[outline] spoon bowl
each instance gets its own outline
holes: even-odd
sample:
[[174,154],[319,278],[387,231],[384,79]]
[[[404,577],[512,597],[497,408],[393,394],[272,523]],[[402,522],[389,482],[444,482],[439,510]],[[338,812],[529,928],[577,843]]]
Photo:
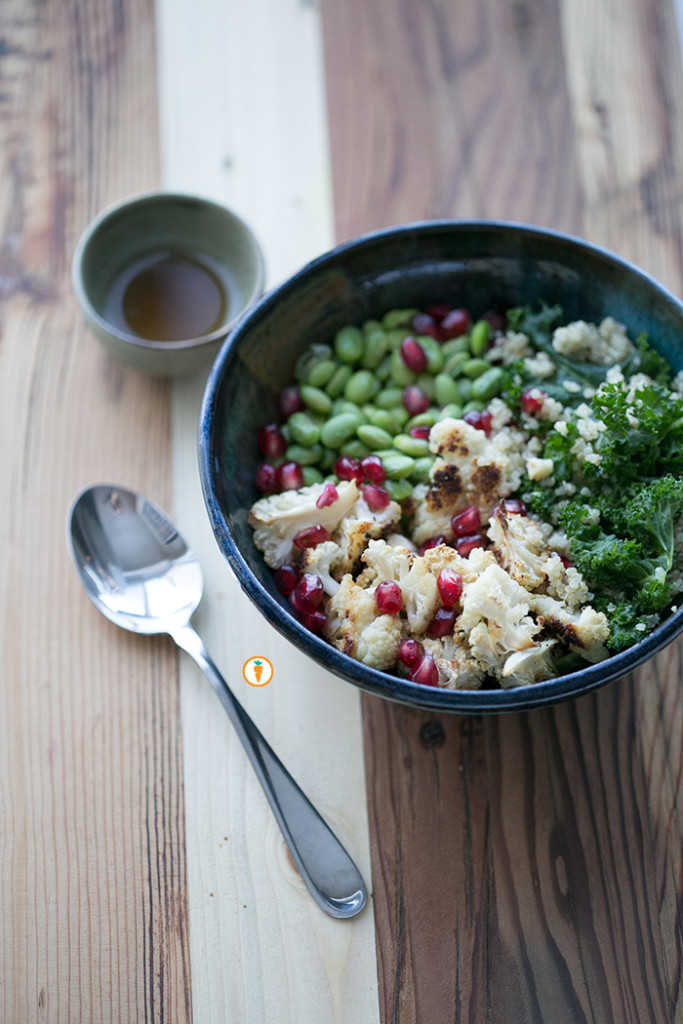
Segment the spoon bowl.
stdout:
[[109,620],[125,629],[144,634],[168,633],[195,661],[207,677],[232,722],[259,779],[302,878],[319,906],[334,918],[349,918],[362,911],[367,899],[366,885],[351,858],[267,743],[227,685],[189,621],[203,595],[203,577],[199,563],[165,512],[147,499],[127,489],[110,485],[98,485],[85,489],[73,502],[69,516],[69,543],[74,563],[90,599]]

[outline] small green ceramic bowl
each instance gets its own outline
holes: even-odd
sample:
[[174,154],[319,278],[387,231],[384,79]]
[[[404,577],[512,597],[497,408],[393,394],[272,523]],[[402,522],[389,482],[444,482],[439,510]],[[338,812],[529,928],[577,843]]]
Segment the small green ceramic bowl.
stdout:
[[[79,240],[72,262],[72,281],[77,300],[92,331],[116,359],[136,369],[155,374],[177,376],[208,369],[235,320],[263,293],[264,263],[261,250],[250,228],[231,210],[211,200],[189,194],[154,192],[133,196],[105,209],[90,223]],[[138,322],[126,316],[136,295],[147,282],[146,302],[157,333],[144,336],[133,328]],[[177,319],[168,334],[159,335],[176,315]],[[156,281],[156,289],[150,292],[150,281]],[[158,281],[166,273],[165,285]]]

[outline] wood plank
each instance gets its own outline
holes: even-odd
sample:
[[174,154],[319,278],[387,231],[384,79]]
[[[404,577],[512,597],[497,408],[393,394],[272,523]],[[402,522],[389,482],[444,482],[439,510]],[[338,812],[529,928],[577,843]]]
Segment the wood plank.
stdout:
[[[641,672],[590,696],[551,710],[495,719],[436,716],[367,699],[364,706],[382,1020],[635,1021],[680,1020],[680,694],[680,647],[674,646]],[[529,220],[572,231],[613,245],[680,288],[680,205],[675,168],[680,166],[680,66],[670,8],[665,3],[509,5],[490,1],[450,7],[439,2],[419,9],[390,3],[323,4],[337,229],[340,239],[403,220],[437,216],[479,216]],[[626,81],[636,100],[625,105],[621,91]]]
[[0,593],[1,619],[0,836],[2,983],[0,987],[0,1018],[4,1021],[185,1021],[190,1019],[185,886],[183,797],[176,661],[167,644],[127,636],[100,618],[79,586],[65,543],[65,516],[74,492],[95,478],[125,482],[165,500],[171,495],[169,398],[167,386],[114,367],[82,325],[69,285],[69,262],[79,232],[100,207],[126,193],[157,185],[159,172],[156,122],[153,8],[146,1],[64,5],[55,0],[37,6],[10,0],[2,5],[0,154],[1,280],[0,404],[3,443],[0,455],[5,490],[0,517],[4,567]]
[[[372,907],[349,923],[330,920],[315,906],[292,867],[281,836],[243,752],[211,690],[189,662],[181,665],[190,923],[194,1016],[202,1022],[247,1021],[278,1024],[328,1021],[375,1024],[379,1015]],[[319,19],[315,6],[216,0],[197,0],[158,0],[163,177],[166,187],[201,192],[233,207],[252,225],[265,250],[269,286],[276,283],[333,244],[333,229]],[[211,532],[199,487],[195,435],[203,381],[190,379],[174,384],[173,405],[175,502],[183,529],[200,556],[207,577],[206,598],[196,620],[210,650],[239,697],[299,782],[339,835],[371,882],[359,691],[318,668],[281,638],[251,605],[232,578]],[[276,666],[273,682],[260,691],[245,684],[240,670],[246,658],[261,653]],[[231,40],[230,59],[225,60],[225,40]]]

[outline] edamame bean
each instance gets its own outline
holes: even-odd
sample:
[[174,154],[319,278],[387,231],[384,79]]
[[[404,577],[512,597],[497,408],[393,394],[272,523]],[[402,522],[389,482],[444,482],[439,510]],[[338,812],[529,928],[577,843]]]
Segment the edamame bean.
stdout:
[[315,444],[320,440],[321,432],[320,427],[304,412],[299,411],[292,414],[287,422],[289,427],[290,435],[292,441],[305,447],[310,447]]
[[472,411],[476,411],[481,412],[487,407],[485,402],[478,400],[472,399],[467,402],[463,408],[463,415],[468,412]]
[[373,450],[381,449],[390,447],[392,443],[392,435],[387,431],[379,427],[368,424],[363,424],[357,428],[356,433],[357,437],[369,448]]
[[310,447],[305,447],[298,444],[290,444],[285,451],[285,456],[288,461],[293,460],[297,462],[302,466],[316,465],[323,454],[323,449],[320,444],[316,444]]
[[393,435],[399,432],[401,428],[401,424],[396,416],[394,416],[391,411],[383,409],[376,409],[368,415],[369,423],[380,428]]
[[302,382],[306,382],[311,371],[316,364],[324,360],[328,360],[332,355],[332,350],[330,346],[326,344],[313,344],[306,349],[298,359],[295,365],[294,375],[297,380]]
[[479,358],[471,358],[464,363],[462,367],[462,373],[471,380],[474,380],[489,369],[491,365],[487,360]]
[[305,382],[312,386],[323,388],[330,381],[336,370],[338,364],[333,360],[323,359],[312,367]]
[[328,448],[324,448],[318,464],[319,468],[326,474],[333,472],[335,463],[337,456],[337,452]]
[[434,379],[431,374],[425,372],[418,375],[416,383],[432,402],[435,397],[435,392]]
[[399,387],[387,387],[380,390],[375,397],[375,405],[381,409],[387,410],[402,405],[403,389]]
[[487,402],[500,393],[506,383],[507,375],[504,370],[499,367],[492,367],[472,382],[472,398]]
[[422,483],[428,483],[430,480],[430,474],[434,461],[433,457],[424,456],[417,459],[415,463],[415,467],[410,476],[410,480],[415,484]]
[[330,380],[326,383],[325,390],[331,398],[335,399],[343,394],[344,388],[353,371],[351,366],[344,364],[338,366]]
[[351,363],[356,362],[361,358],[364,348],[364,340],[363,335],[360,329],[354,326],[349,325],[340,329],[336,334],[334,340],[334,348],[337,358],[343,363]]
[[387,479],[382,485],[388,493],[391,500],[400,503],[406,500],[412,494],[413,484],[407,479]]
[[468,351],[457,351],[450,355],[445,361],[443,368],[443,372],[448,374],[456,378],[462,371],[463,365],[471,359]]
[[423,413],[418,414],[407,420],[405,427],[406,432],[409,432],[414,426],[431,426],[437,421],[439,410],[435,408],[433,409],[430,408]]
[[395,328],[404,326],[409,327],[418,310],[413,308],[408,308],[404,309],[395,309],[388,312],[382,317],[382,325],[387,330],[391,330]]
[[423,457],[429,454],[430,450],[428,440],[412,436],[409,434],[399,434],[394,437],[393,442],[394,447],[402,454],[416,458]]
[[427,360],[427,371],[433,375],[438,374],[441,370],[444,364],[445,357],[440,344],[430,336],[418,336],[417,340],[425,353]]
[[461,404],[457,403],[449,403],[441,409],[438,415],[438,421],[448,418],[461,419],[464,411]]
[[375,377],[382,383],[389,381],[391,375],[392,359],[392,355],[389,351],[383,358],[375,370]]
[[347,441],[341,446],[340,453],[350,455],[358,459],[360,459],[371,453],[370,450],[359,438],[355,437]]
[[355,436],[359,425],[357,416],[348,412],[341,412],[327,421],[320,432],[320,440],[326,448],[339,450],[344,442]]
[[469,346],[469,338],[465,335],[449,340],[443,343],[441,347],[445,357],[447,358],[454,354],[463,352],[469,355],[470,351]]
[[434,382],[435,400],[440,406],[444,406],[452,402],[459,402],[460,398],[460,394],[456,383],[448,373],[440,373],[435,377]]
[[393,384],[403,389],[410,384],[414,383],[416,379],[416,375],[408,369],[402,357],[399,349],[393,349],[391,357],[391,380]]
[[389,349],[393,350],[400,347],[403,341],[410,333],[408,327],[403,327],[385,331],[387,342]]
[[372,318],[367,320],[363,323],[362,328],[363,333],[367,336],[368,335],[376,330],[382,330],[382,325],[380,321]]
[[472,391],[472,382],[469,378],[461,377],[457,381],[458,389],[460,393],[461,404],[463,405],[470,400]]
[[367,369],[372,370],[376,369],[382,360],[387,350],[387,340],[384,331],[380,328],[366,334],[364,351],[360,360],[361,367]]
[[344,395],[347,400],[355,403],[360,406],[371,400],[379,389],[379,383],[373,374],[368,370],[357,370],[349,379],[344,389]]
[[470,336],[470,350],[473,356],[482,356],[488,347],[491,333],[491,327],[488,321],[484,320],[479,320],[473,325]]
[[302,468],[304,484],[306,486],[310,486],[316,483],[322,483],[323,479],[323,475],[321,471],[313,466],[303,466]]
[[299,390],[300,396],[305,405],[314,411],[328,416],[332,408],[332,400],[328,394],[321,389],[305,384],[301,384]]
[[358,405],[343,398],[339,398],[333,402],[331,413],[332,412],[333,417],[342,413],[349,413],[355,416],[357,421],[357,426],[366,421],[366,417],[364,412]]
[[389,479],[401,479],[410,475],[414,471],[415,463],[415,459],[397,452],[394,454],[389,454],[383,458],[383,463],[386,474]]

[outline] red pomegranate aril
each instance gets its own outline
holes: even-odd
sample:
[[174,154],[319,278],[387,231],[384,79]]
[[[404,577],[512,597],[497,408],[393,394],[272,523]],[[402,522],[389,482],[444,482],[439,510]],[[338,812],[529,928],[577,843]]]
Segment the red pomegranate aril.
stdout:
[[428,306],[426,312],[427,314],[439,323],[452,311],[452,307],[450,305],[443,303],[438,303]]
[[409,677],[410,681],[423,685],[434,686],[438,685],[439,673],[434,659],[430,654],[425,654],[415,666],[410,670]]
[[362,493],[364,499],[369,507],[373,511],[379,511],[386,508],[389,504],[391,500],[388,492],[382,486],[372,483],[368,483],[363,486]]
[[400,353],[403,360],[408,369],[415,373],[421,373],[426,369],[428,361],[424,350],[416,339],[409,336],[404,339],[400,347]]
[[486,547],[486,540],[482,534],[474,534],[458,538],[454,546],[458,552],[463,558],[467,558],[475,548]]
[[406,639],[400,642],[398,653],[398,660],[409,668],[414,667],[425,655],[424,648],[421,643],[413,639]]
[[522,516],[527,516],[527,509],[525,503],[519,499],[507,498],[504,501],[503,505],[505,513],[515,514]]
[[423,440],[429,440],[430,430],[431,428],[427,425],[418,425],[411,428],[410,429],[409,433],[412,437]]
[[522,409],[528,414],[534,416],[541,412],[545,400],[547,395],[538,388],[531,388],[523,392],[521,396],[521,401]]
[[492,416],[490,412],[486,410],[481,411],[475,410],[470,410],[463,415],[463,420],[473,427],[483,431],[489,438],[492,430]]
[[574,567],[574,563],[569,559],[566,556],[560,555],[560,559],[565,569]]
[[338,500],[339,496],[336,486],[332,483],[328,482],[324,486],[322,491],[316,501],[316,508],[323,508],[328,507]]
[[282,390],[280,397],[280,410],[284,419],[288,419],[294,412],[302,411],[306,408],[300,395],[299,389],[297,385],[290,385]]
[[277,458],[283,454],[286,448],[286,441],[279,427],[276,423],[268,423],[258,429],[257,434],[258,443],[262,453],[267,458]]
[[440,535],[436,535],[426,539],[418,548],[418,555],[420,556],[424,555],[426,551],[439,545],[448,543],[445,535],[441,534]]
[[427,636],[432,639],[438,639],[452,632],[455,622],[456,614],[455,609],[443,607],[437,610],[427,629]]
[[494,332],[504,332],[506,329],[506,318],[504,314],[494,310],[489,310],[482,314],[481,319],[487,321]]
[[430,405],[430,400],[427,394],[417,385],[409,385],[404,389],[403,396],[403,403],[404,407],[411,417],[426,412]]
[[293,593],[297,605],[302,609],[309,610],[313,610],[319,606],[323,600],[324,592],[322,579],[319,575],[312,573],[305,573],[299,580]]
[[386,580],[379,584],[375,592],[375,599],[378,610],[383,614],[397,614],[403,608],[403,597],[401,589],[398,584],[393,581]]
[[289,461],[282,464],[277,470],[278,479],[281,489],[286,490],[295,490],[303,487],[304,483],[303,469],[299,463],[295,461]]
[[441,321],[440,326],[440,336],[442,340],[449,340],[464,335],[469,327],[469,315],[467,310],[460,308],[451,309]]
[[416,314],[413,319],[411,324],[412,328],[418,335],[430,336],[437,340],[439,336],[439,328],[433,316],[426,312]]
[[481,524],[481,519],[479,510],[476,505],[470,505],[461,512],[453,516],[451,520],[451,527],[455,537],[461,537],[473,533],[479,529]]
[[440,573],[437,579],[437,584],[440,596],[445,607],[453,607],[461,597],[463,589],[463,581],[461,576],[456,570],[445,568]]
[[268,494],[277,493],[280,489],[280,484],[276,467],[269,463],[263,463],[257,467],[254,479],[255,486],[263,493]]
[[294,535],[293,542],[298,549],[305,549],[317,546],[319,544],[330,540],[330,535],[326,528],[319,525],[307,528]]
[[370,454],[361,459],[360,464],[360,471],[363,478],[375,484],[380,484],[384,482],[386,478],[386,472],[382,460],[378,455]]
[[327,615],[322,609],[317,608],[313,610],[304,609],[300,615],[300,620],[303,626],[313,633],[321,633],[327,624]]
[[274,581],[277,589],[283,596],[287,597],[295,590],[300,578],[299,573],[293,565],[289,564],[284,564],[274,571]]
[[363,478],[358,460],[352,456],[343,454],[336,459],[334,466],[334,471],[339,480],[343,480],[348,481],[355,480],[360,483]]

